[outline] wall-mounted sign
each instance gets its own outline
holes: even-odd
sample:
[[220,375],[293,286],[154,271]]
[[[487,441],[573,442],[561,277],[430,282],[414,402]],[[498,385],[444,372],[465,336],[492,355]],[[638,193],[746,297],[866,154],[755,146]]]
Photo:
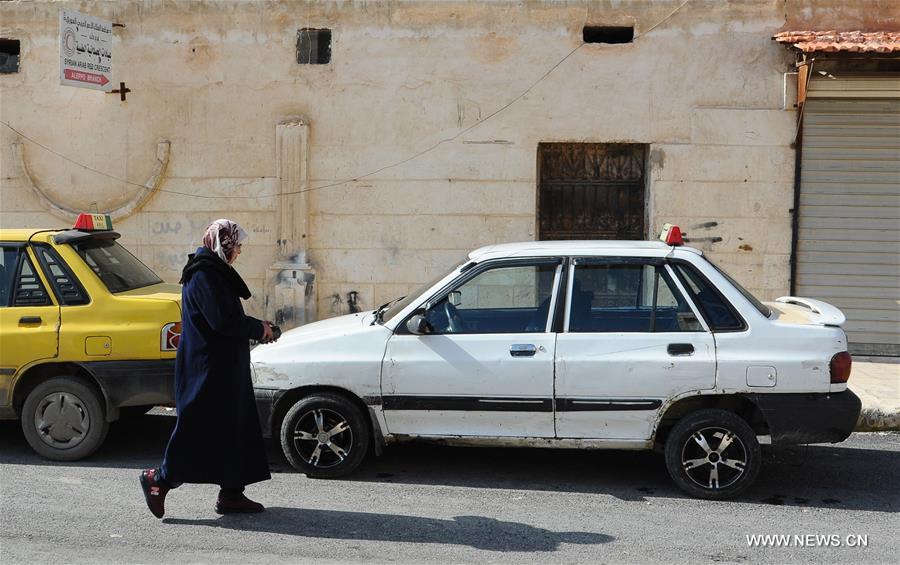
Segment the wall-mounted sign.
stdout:
[[99,19],[92,16],[69,10],[60,10],[59,28],[60,32],[60,80],[62,85],[73,86],[108,91],[112,86],[112,22]]

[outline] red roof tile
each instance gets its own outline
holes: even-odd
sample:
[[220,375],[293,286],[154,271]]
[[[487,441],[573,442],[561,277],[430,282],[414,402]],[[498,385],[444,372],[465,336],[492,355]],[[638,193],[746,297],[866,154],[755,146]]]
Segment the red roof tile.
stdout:
[[900,32],[884,31],[871,32],[853,31],[841,32],[833,31],[786,31],[775,34],[773,38],[780,43],[789,44],[803,52],[848,52],[871,53],[885,53],[900,52]]

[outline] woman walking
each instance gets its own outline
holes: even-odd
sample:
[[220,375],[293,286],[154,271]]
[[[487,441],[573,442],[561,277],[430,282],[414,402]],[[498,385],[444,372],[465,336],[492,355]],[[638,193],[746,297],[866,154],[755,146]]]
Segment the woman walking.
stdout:
[[190,256],[182,274],[182,333],[176,357],[175,377],[177,422],[168,444],[162,466],[141,472],[140,481],[148,507],[157,518],[163,518],[166,493],[184,483],[208,483],[221,485],[215,509],[220,514],[239,512],[262,512],[263,505],[250,500],[243,493],[245,485],[269,479],[270,475],[250,376],[249,339],[267,342],[274,340],[270,324],[244,314],[240,299],[250,299],[250,290],[231,265],[241,253],[241,245],[248,234],[231,220],[221,219],[210,224],[203,238],[203,246]]

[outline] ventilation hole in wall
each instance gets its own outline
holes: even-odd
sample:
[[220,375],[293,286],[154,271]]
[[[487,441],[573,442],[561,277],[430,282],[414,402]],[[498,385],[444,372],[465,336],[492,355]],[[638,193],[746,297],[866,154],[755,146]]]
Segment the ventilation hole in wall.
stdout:
[[297,53],[297,60],[298,64],[329,64],[331,57],[331,29],[326,29],[305,28],[298,30]]
[[586,43],[619,44],[630,43],[634,40],[634,26],[585,26],[583,29],[583,41]]
[[13,39],[0,39],[0,73],[17,73],[19,70],[20,42],[21,41]]

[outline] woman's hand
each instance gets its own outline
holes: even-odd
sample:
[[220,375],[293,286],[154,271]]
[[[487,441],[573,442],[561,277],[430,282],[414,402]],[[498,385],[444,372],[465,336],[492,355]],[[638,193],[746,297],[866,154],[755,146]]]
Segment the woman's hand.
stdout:
[[274,334],[268,321],[262,321],[264,332],[260,342],[265,344],[266,343],[270,343],[275,341]]

